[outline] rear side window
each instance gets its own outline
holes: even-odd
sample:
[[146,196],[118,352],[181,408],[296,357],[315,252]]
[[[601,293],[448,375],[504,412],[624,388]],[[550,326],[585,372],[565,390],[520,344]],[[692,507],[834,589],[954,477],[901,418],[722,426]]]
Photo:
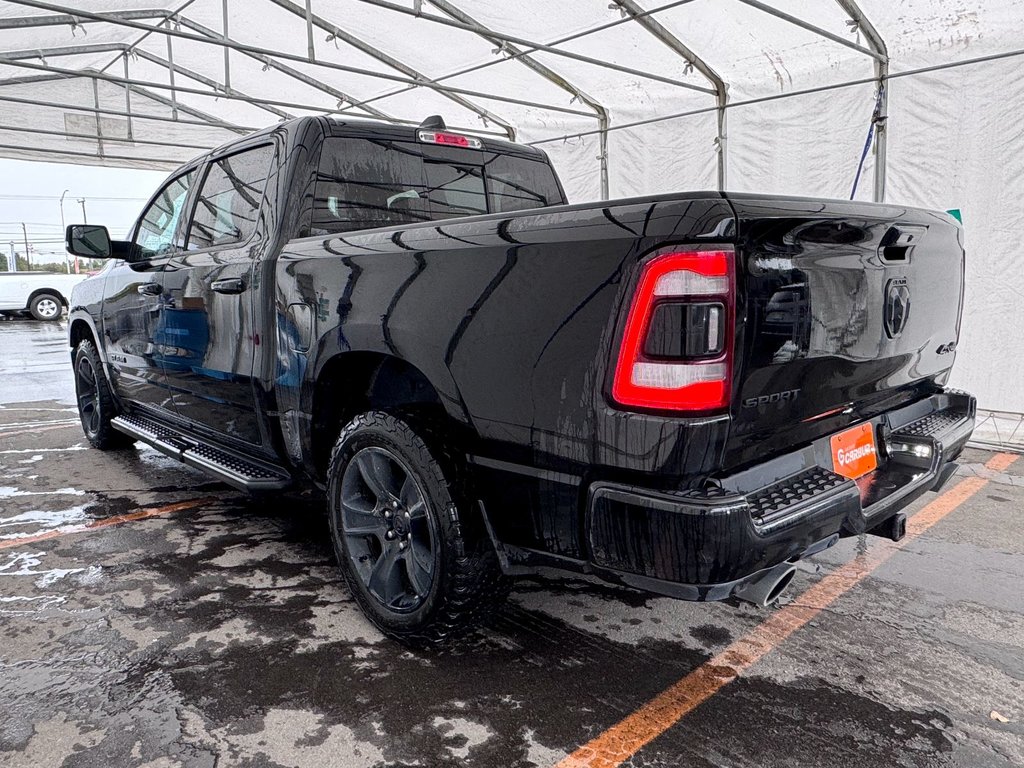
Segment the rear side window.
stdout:
[[540,207],[563,202],[553,172],[546,163],[471,149],[464,149],[413,142],[334,137],[326,139],[322,149],[315,190],[311,234],[338,233],[424,221]]
[[488,182],[492,212],[505,212],[529,209],[560,204],[564,202],[558,185],[549,165],[540,161],[500,154],[495,154],[484,164]]
[[397,142],[381,142],[364,139],[328,138],[323,145],[315,189],[312,228],[314,234],[344,232],[421,221],[429,219],[421,155]]
[[187,249],[192,250],[246,242],[255,230],[274,151],[273,145],[264,145],[222,158],[210,165],[199,193],[191,226]]

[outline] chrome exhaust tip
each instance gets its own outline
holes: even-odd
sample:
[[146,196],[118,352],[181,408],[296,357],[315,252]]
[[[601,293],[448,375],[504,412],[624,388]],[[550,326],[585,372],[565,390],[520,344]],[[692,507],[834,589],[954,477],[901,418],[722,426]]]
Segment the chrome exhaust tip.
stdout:
[[790,562],[780,564],[769,569],[760,576],[737,587],[733,594],[738,598],[764,608],[774,603],[791,583],[796,573],[796,567]]

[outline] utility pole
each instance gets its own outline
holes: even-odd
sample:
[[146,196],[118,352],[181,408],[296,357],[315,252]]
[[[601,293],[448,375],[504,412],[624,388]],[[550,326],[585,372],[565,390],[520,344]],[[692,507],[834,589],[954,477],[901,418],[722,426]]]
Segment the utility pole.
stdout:
[[27,268],[30,272],[31,266],[29,251],[29,243],[27,233],[27,229],[25,224],[23,221],[22,225],[25,248],[25,255]]
[[[65,236],[66,225],[64,216],[63,201],[65,196],[69,190],[65,189],[62,193],[59,204],[60,208],[61,228],[61,237]],[[66,247],[64,253],[67,274],[71,274],[71,266]]]
[[9,242],[10,248],[10,261],[8,267],[8,271],[13,272],[17,272],[16,254],[15,251],[14,241],[13,240]]
[[83,224],[87,224],[86,207],[86,198],[79,198],[78,201],[81,205],[83,217]]

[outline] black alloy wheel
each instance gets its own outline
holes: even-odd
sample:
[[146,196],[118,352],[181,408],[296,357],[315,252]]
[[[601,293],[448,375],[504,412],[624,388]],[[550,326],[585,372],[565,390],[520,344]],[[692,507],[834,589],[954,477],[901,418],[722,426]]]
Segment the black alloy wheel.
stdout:
[[330,532],[334,549],[352,596],[366,617],[388,636],[414,647],[427,647],[451,641],[487,623],[505,601],[510,581],[503,574],[493,545],[467,485],[463,454],[452,450],[445,438],[450,435],[441,421],[416,414],[375,410],[357,415],[342,428],[332,450],[327,469]]
[[426,497],[409,469],[399,457],[385,448],[374,446],[357,451],[346,466],[340,486],[341,528],[353,567],[369,593],[387,609],[397,612],[408,612],[420,607],[430,591],[436,570],[436,533],[432,515],[428,515]]
[[88,355],[79,355],[76,367],[76,387],[78,407],[83,429],[88,439],[94,440],[99,433],[102,423],[101,408],[97,374],[92,361]]

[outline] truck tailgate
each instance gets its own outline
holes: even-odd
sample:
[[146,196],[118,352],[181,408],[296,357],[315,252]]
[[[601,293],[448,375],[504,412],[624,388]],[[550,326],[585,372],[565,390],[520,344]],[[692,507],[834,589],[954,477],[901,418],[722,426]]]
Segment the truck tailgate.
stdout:
[[770,199],[728,195],[737,215],[738,256],[737,351],[731,426],[725,465],[735,467],[761,460],[775,452],[800,445],[925,395],[944,383],[955,358],[962,298],[964,252],[959,224],[945,214],[895,206],[793,199]]

